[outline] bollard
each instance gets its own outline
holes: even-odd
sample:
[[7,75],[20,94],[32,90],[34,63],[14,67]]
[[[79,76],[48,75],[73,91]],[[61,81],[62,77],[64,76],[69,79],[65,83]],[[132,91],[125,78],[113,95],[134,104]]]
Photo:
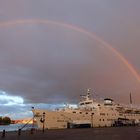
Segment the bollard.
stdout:
[[31,134],[33,134],[34,129],[32,127],[31,130]]
[[22,135],[21,134],[21,129],[19,129],[18,132],[18,136]]
[[3,130],[2,134],[2,138],[6,137],[5,136],[5,130]]

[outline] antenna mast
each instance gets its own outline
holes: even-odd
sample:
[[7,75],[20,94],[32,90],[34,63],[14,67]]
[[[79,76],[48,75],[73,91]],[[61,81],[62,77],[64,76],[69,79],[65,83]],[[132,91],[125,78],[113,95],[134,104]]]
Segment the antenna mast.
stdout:
[[130,105],[132,108],[132,100],[131,91],[130,94]]

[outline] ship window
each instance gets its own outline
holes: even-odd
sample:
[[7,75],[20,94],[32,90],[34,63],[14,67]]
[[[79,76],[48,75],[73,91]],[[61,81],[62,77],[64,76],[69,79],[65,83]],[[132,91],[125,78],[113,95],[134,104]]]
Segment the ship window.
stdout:
[[104,122],[104,119],[103,120]]
[[98,120],[101,121],[101,119]]
[[84,104],[91,104],[93,102],[87,102]]
[[82,114],[82,112],[78,112],[81,114]]
[[80,103],[80,105],[84,105],[84,103]]
[[72,113],[77,113],[75,111]]
[[100,106],[100,104],[97,105]]
[[88,114],[88,112],[85,113]]
[[100,115],[104,115],[105,117],[105,113],[100,113]]

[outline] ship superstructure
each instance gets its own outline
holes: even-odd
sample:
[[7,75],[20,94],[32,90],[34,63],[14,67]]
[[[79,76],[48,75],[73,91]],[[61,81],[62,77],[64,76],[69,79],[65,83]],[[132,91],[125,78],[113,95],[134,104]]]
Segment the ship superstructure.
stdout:
[[62,109],[63,108],[59,109],[53,111],[37,109],[33,108],[32,111],[34,116],[34,120],[35,118],[40,129],[57,129],[86,127],[107,127],[111,126],[130,125],[138,125],[140,122],[140,109],[136,109],[131,107],[125,107],[121,105],[117,104],[115,104],[113,100],[109,98],[105,98],[103,103],[102,101],[102,103],[96,101],[92,99],[90,94],[90,90],[88,89],[86,95],[82,95],[79,103],[77,107],[78,108],[75,108],[68,106]]

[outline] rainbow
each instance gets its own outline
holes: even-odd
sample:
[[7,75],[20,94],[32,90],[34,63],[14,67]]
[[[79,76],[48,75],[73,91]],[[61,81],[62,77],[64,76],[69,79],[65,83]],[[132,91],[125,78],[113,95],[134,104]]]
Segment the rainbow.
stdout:
[[87,36],[92,39],[94,39],[111,51],[114,55],[120,59],[130,71],[134,76],[139,83],[140,81],[140,77],[136,70],[135,69],[127,60],[121,53],[114,48],[108,43],[103,40],[97,36],[92,32],[87,31],[87,30],[80,27],[74,25],[68,24],[61,22],[54,21],[41,19],[25,19],[23,20],[17,20],[11,21],[1,22],[0,24],[0,28],[4,28],[17,25],[26,24],[50,24],[61,27],[66,28],[68,28],[77,32],[79,32]]

